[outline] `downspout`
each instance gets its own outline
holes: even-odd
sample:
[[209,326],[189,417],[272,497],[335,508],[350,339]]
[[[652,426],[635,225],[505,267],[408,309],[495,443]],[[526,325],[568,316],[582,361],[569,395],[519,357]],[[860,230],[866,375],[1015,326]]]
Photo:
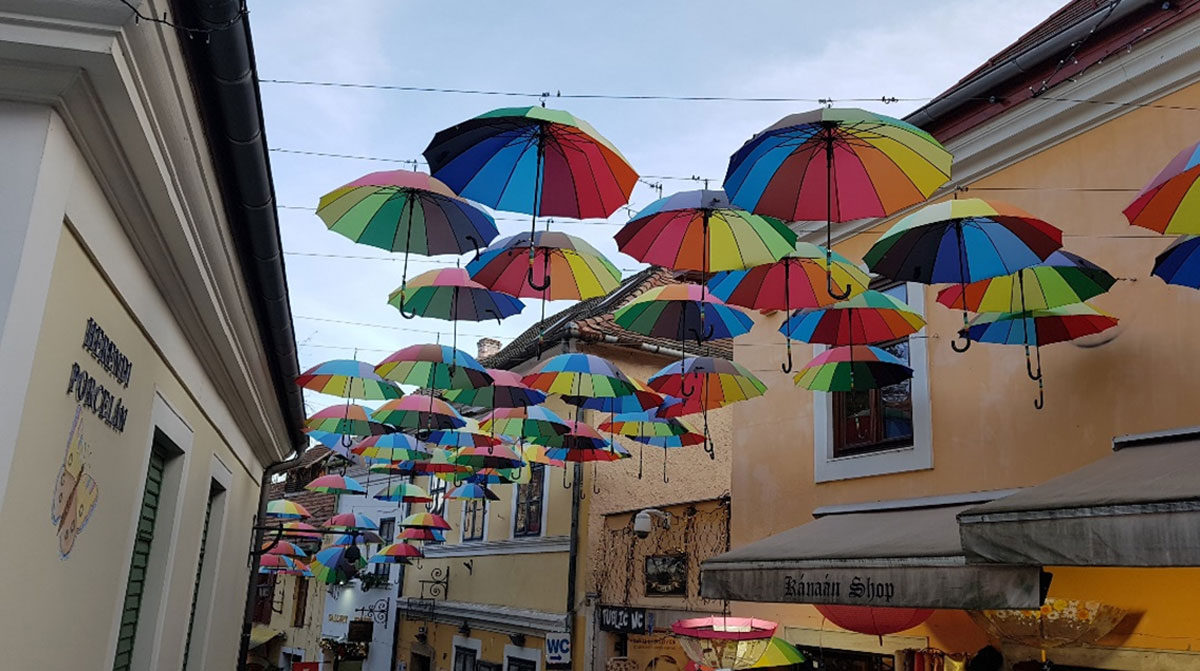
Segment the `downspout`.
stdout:
[[[583,479],[583,464],[576,462],[573,467],[571,520],[566,597],[566,631],[574,649],[575,623],[577,592],[578,561],[580,529],[580,514],[582,501]],[[568,350],[572,339],[579,339],[580,331],[576,323],[571,322],[566,325],[566,333],[563,338]],[[575,660],[572,660],[572,667],[579,668],[575,666]]]

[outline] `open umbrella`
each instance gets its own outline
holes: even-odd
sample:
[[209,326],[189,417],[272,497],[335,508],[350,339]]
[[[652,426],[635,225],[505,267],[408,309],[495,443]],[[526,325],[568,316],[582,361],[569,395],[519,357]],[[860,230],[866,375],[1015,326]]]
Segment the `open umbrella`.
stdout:
[[282,524],[282,536],[307,540],[320,540],[323,536],[317,528],[309,524],[297,521],[289,521]]
[[450,490],[446,495],[446,499],[465,500],[479,500],[498,501],[500,497],[481,483],[468,482],[457,486]]
[[962,285],[954,285],[941,290],[937,296],[938,302],[953,309],[964,309],[974,312],[1019,312],[1036,309],[1046,309],[1085,301],[1107,292],[1117,280],[1105,270],[1082,257],[1061,249],[1051,254],[1045,261],[1012,274],[982,280],[966,285],[965,294]]
[[316,213],[330,229],[360,243],[395,252],[404,252],[403,282],[407,282],[407,266],[410,253],[425,255],[462,254],[489,244],[498,234],[493,218],[473,204],[455,194],[447,185],[427,174],[403,170],[370,173],[321,197]]
[[[1059,229],[1013,206],[976,199],[946,201],[929,205],[897,222],[868,250],[864,259],[871,270],[892,279],[930,284],[959,283],[965,293],[967,284],[981,280],[1011,274],[1021,269],[1039,264],[1062,246],[1062,234]],[[964,336],[964,346],[952,343],[955,351],[966,351],[971,341]],[[969,317],[964,309],[964,330]]]
[[916,333],[925,326],[925,320],[905,303],[890,295],[874,290],[870,290],[824,308],[798,311],[786,320],[779,330],[790,339],[811,343],[834,345],[870,344],[890,341]]
[[324,524],[325,527],[336,530],[358,530],[362,529],[373,530],[378,530],[378,524],[366,516],[356,513],[341,513],[333,516]]
[[603,397],[579,396],[568,394],[562,395],[561,399],[566,403],[585,410],[593,410],[604,413],[617,414],[639,412],[659,407],[664,401],[664,397],[650,388],[644,383],[634,378],[629,378],[635,388],[632,394],[615,397]]
[[1181,150],[1123,211],[1130,224],[1146,228],[1162,234],[1200,234],[1200,187],[1196,186],[1200,174],[1200,142]]
[[371,415],[375,420],[404,431],[420,431],[425,432],[442,429],[457,429],[466,425],[466,419],[448,403],[430,394],[411,394],[406,397],[385,402]]
[[665,367],[653,375],[648,381],[649,386],[660,393],[677,398],[691,397],[697,394],[704,420],[705,451],[715,460],[715,451],[710,439],[707,412],[725,405],[760,396],[766,391],[766,385],[743,366],[732,361],[714,357],[689,357]]
[[342,583],[352,579],[366,564],[362,557],[361,552],[355,545],[324,548],[315,554],[309,565],[310,569],[316,578],[326,584]]
[[499,321],[520,312],[525,305],[519,300],[504,293],[492,291],[471,279],[466,271],[460,268],[447,268],[429,271],[416,276],[403,287],[397,289],[390,294],[388,302],[399,310],[402,316],[409,319],[419,316],[451,321],[453,325],[453,347],[457,349],[457,325],[459,321],[484,321],[492,319]]
[[403,476],[412,476],[424,473],[418,465],[423,463],[427,463],[427,460],[409,461],[396,462],[386,461],[368,464],[368,472],[375,474]]
[[502,436],[496,436],[484,431],[480,426],[478,421],[472,418],[464,417],[466,425],[456,429],[432,430],[425,439],[426,443],[448,449],[471,447],[489,447],[501,444],[506,438]]
[[414,463],[414,471],[419,474],[443,474],[466,475],[472,473],[472,468],[453,461],[454,451],[442,449],[436,449],[431,460]]
[[402,528],[397,537],[402,540],[409,541],[444,542],[444,532],[441,530],[418,527],[412,527],[410,528]]
[[460,449],[453,455],[452,460],[456,463],[475,468],[521,468],[525,463],[523,459],[509,447],[501,445],[483,447],[465,447]]
[[523,382],[531,388],[547,393],[597,398],[626,396],[634,393],[637,389],[633,382],[613,363],[599,356],[582,353],[564,353],[550,358],[536,366],[532,371],[523,377]]
[[356,443],[351,449],[352,453],[372,459],[396,462],[403,461],[422,461],[431,458],[431,453],[414,438],[406,433],[396,433],[366,437]]
[[472,357],[461,350],[436,344],[421,344],[404,348],[392,354],[376,365],[375,370],[380,376],[398,383],[420,386],[430,389],[467,389],[485,386],[493,381],[485,368]]
[[542,445],[530,444],[522,446],[521,453],[522,458],[529,464],[542,464],[561,468],[565,468],[567,462],[557,459],[552,459],[547,454],[548,447]]
[[322,393],[349,399],[380,400],[399,398],[403,393],[395,385],[376,374],[371,364],[355,360],[341,359],[323,362],[309,369],[296,378],[296,383],[301,387]]
[[708,293],[702,285],[678,283],[652,288],[613,312],[614,320],[619,326],[635,333],[665,338],[677,338],[681,343],[688,337],[694,337],[698,344],[704,340],[733,338],[749,332],[753,325],[753,319],[738,309],[727,305],[719,298]]
[[418,528],[438,530],[443,531],[452,529],[444,518],[437,514],[426,512],[419,512],[411,515],[403,519],[399,524],[400,527],[409,528]]
[[793,377],[797,386],[816,391],[841,392],[880,388],[910,379],[913,371],[903,361],[882,349],[865,345],[849,345],[830,348],[819,354]]
[[483,430],[510,437],[515,440],[537,444],[546,445],[555,438],[571,431],[571,425],[552,411],[542,406],[530,406],[514,408],[498,408],[487,414],[479,424]]
[[263,543],[260,549],[261,553],[276,555],[282,555],[294,558],[302,558],[308,555],[303,549],[291,542],[284,540],[278,540]]
[[372,411],[365,406],[349,403],[324,408],[308,417],[303,430],[307,433],[318,432],[322,435],[330,434],[338,436],[338,444],[331,448],[343,453],[353,444],[353,438],[390,433],[392,429],[374,420],[370,416]]
[[321,493],[336,494],[366,494],[365,488],[353,478],[343,475],[329,474],[314,479],[305,486],[307,490]]
[[[682,421],[676,418],[660,417],[655,409],[644,411],[618,414],[608,421],[600,424],[597,429],[629,438],[642,444],[664,448],[663,471],[662,477],[664,483],[668,483],[666,450],[670,448],[705,444],[704,434],[698,433]],[[642,458],[640,452],[638,478],[642,478]]]
[[522,380],[520,375],[511,371],[500,369],[486,369],[494,381],[489,385],[472,389],[461,389],[447,390],[443,395],[446,400],[466,406],[488,408],[533,406],[543,403],[546,399],[546,393],[529,388]]
[[325,547],[342,547],[354,545],[361,543],[382,543],[384,539],[375,532],[361,530],[353,532],[336,535],[325,542]]
[[279,519],[302,519],[310,517],[310,513],[304,506],[297,502],[284,499],[269,500],[266,509],[266,515]]
[[[826,221],[827,265],[832,260],[831,237],[832,223],[886,216],[925,200],[950,179],[952,155],[930,134],[902,120],[854,108],[822,108],[786,117],[749,139],[731,158],[723,185],[732,203],[756,213],[790,221]],[[835,293],[832,273],[827,273],[827,293],[838,298],[849,298],[849,292]]]
[[280,554],[265,553],[260,555],[259,560],[259,567],[271,570],[296,570],[299,563],[291,556]]
[[1155,263],[1151,274],[1157,276],[1167,283],[1196,289],[1200,289],[1200,257],[1197,253],[1200,249],[1200,236],[1181,236],[1156,257]]
[[399,503],[426,503],[434,501],[426,490],[415,484],[409,483],[399,483],[383,488],[374,494],[373,498],[380,500]]
[[412,559],[420,558],[424,556],[422,551],[418,548],[406,542],[398,542],[381,547],[368,561],[368,563],[381,564],[388,564],[407,563]]

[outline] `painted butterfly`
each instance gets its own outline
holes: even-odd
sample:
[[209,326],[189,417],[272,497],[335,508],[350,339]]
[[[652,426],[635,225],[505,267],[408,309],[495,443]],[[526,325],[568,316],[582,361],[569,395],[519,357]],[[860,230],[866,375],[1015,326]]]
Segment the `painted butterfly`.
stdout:
[[78,405],[67,443],[65,455],[58,476],[52,501],[51,521],[58,531],[60,557],[66,559],[70,553],[77,537],[84,529],[96,505],[99,494],[98,485],[93,477],[85,472],[85,446],[81,417],[82,406]]

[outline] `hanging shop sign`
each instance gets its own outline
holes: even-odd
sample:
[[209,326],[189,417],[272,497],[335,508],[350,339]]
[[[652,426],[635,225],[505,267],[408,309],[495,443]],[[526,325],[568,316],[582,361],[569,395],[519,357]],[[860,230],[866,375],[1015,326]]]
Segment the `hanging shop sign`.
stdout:
[[66,394],[75,396],[76,402],[103,421],[108,426],[118,432],[123,432],[127,416],[127,410],[122,399],[112,392],[117,387],[128,388],[132,372],[133,364],[120,350],[93,318],[89,318],[85,330],[82,347],[103,370],[111,377],[115,384],[108,387],[78,362],[72,364]]
[[369,619],[356,619],[349,621],[348,626],[347,641],[361,643],[371,643],[373,636],[374,621]]
[[652,614],[648,613],[646,609],[621,606],[613,606],[599,605],[597,611],[601,631],[623,634],[643,634],[651,632],[654,626]]

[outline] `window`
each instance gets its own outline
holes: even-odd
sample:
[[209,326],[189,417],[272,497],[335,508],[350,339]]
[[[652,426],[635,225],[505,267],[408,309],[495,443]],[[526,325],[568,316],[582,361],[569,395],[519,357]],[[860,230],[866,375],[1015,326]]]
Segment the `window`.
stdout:
[[462,536],[462,541],[480,541],[484,539],[485,532],[486,506],[486,500],[472,499],[464,501],[463,511]]
[[542,520],[545,474],[545,466],[541,464],[535,464],[530,467],[530,474],[529,483],[517,485],[515,501],[515,507],[513,536],[539,536],[542,531]]
[[[877,389],[833,393],[833,457],[840,457],[910,446],[913,442],[913,415],[912,380],[904,381]],[[895,356],[906,364],[910,363],[910,339],[906,337],[877,346]],[[878,289],[903,302],[908,302],[907,284],[900,283]]]
[[146,575],[150,560],[155,528],[157,521],[167,460],[165,452],[156,442],[152,449],[137,525],[133,551],[121,619],[113,671],[124,671],[132,668],[134,645],[143,597],[147,586]]
[[308,578],[304,576],[296,576],[295,581],[295,596],[292,626],[298,628],[304,628],[306,619],[309,584]]
[[429,503],[425,504],[427,511],[439,515],[444,516],[446,504],[446,496],[448,483],[440,478],[431,475],[428,493],[433,500]]
[[[382,518],[379,522],[379,527],[378,534],[386,545],[393,542],[395,530],[395,518]],[[375,563],[373,566],[373,573],[378,576],[390,576],[391,565],[384,563]]]
[[473,649],[456,646],[454,649],[453,671],[476,671],[477,652]]
[[273,573],[259,573],[257,580],[253,621],[262,624],[269,624],[272,616],[277,575]]
[[197,603],[199,599],[201,581],[203,570],[209,530],[214,501],[222,491],[218,483],[214,481],[210,484],[210,489],[207,501],[203,525],[196,573],[194,582],[192,599],[185,642],[185,647],[183,663],[183,668],[186,669],[189,655],[196,614]]
[[507,671],[537,671],[537,663],[533,660],[509,656],[507,659]]

